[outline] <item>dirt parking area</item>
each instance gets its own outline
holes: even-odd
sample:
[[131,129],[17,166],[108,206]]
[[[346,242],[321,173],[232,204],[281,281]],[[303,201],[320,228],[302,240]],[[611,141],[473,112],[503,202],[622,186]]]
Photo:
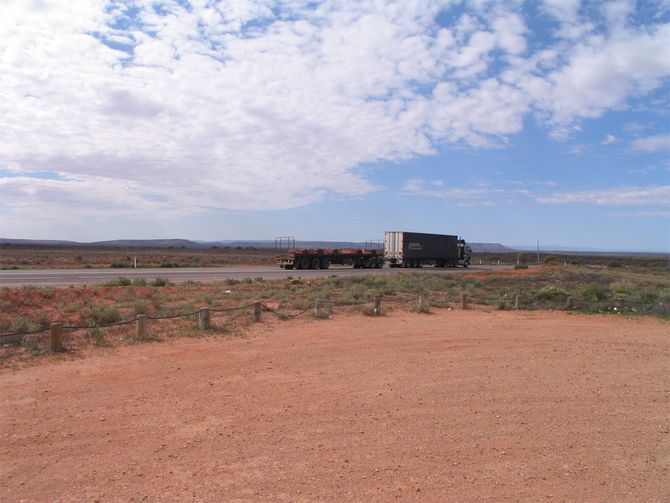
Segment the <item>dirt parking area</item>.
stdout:
[[0,447],[0,501],[406,501],[670,501],[670,323],[658,319],[578,315],[549,312],[486,312],[441,310],[431,315],[394,312],[382,317],[348,316],[330,320],[270,321],[250,327],[245,336],[192,338],[93,350],[83,358],[57,356],[38,366],[0,372],[2,440]]

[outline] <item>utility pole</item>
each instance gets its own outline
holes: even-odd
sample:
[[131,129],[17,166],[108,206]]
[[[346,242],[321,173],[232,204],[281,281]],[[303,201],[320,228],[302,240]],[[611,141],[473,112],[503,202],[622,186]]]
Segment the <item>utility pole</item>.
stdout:
[[539,266],[540,262],[540,251],[539,240],[537,240],[537,263]]

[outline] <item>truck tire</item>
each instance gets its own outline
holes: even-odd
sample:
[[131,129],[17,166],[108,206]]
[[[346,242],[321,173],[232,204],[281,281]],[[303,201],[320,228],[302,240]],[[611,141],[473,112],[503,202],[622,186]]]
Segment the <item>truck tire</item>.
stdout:
[[376,268],[380,269],[383,268],[384,264],[384,260],[382,257],[378,257],[376,263]]
[[315,257],[311,259],[310,269],[319,269],[320,263],[320,261],[318,257]]
[[310,259],[307,257],[301,257],[298,262],[298,269],[309,269],[310,267]]
[[328,258],[322,258],[320,262],[320,268],[323,269],[328,269],[330,264],[330,263]]

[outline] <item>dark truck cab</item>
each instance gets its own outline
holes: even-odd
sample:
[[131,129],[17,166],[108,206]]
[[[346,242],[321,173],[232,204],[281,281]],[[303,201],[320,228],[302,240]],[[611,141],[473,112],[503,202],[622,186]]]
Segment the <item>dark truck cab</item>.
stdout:
[[384,248],[384,258],[390,267],[410,267],[414,268],[429,264],[439,267],[455,267],[459,266],[468,267],[471,259],[471,249],[464,240],[454,235],[447,235],[397,231],[389,231],[385,233]]

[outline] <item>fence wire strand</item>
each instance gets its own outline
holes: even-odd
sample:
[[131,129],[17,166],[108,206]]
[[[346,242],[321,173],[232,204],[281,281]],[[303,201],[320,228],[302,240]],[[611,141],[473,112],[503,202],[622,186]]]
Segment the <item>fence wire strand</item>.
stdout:
[[31,335],[49,331],[51,327],[45,327],[47,328],[38,329],[30,331],[24,332],[14,332],[0,333],[0,338],[7,337],[16,336],[16,337],[20,336]]
[[275,315],[280,318],[285,317],[291,318],[295,318],[303,315],[313,308],[307,308],[297,313],[287,313],[277,310],[271,308],[264,304],[261,304],[261,308],[265,311]]

